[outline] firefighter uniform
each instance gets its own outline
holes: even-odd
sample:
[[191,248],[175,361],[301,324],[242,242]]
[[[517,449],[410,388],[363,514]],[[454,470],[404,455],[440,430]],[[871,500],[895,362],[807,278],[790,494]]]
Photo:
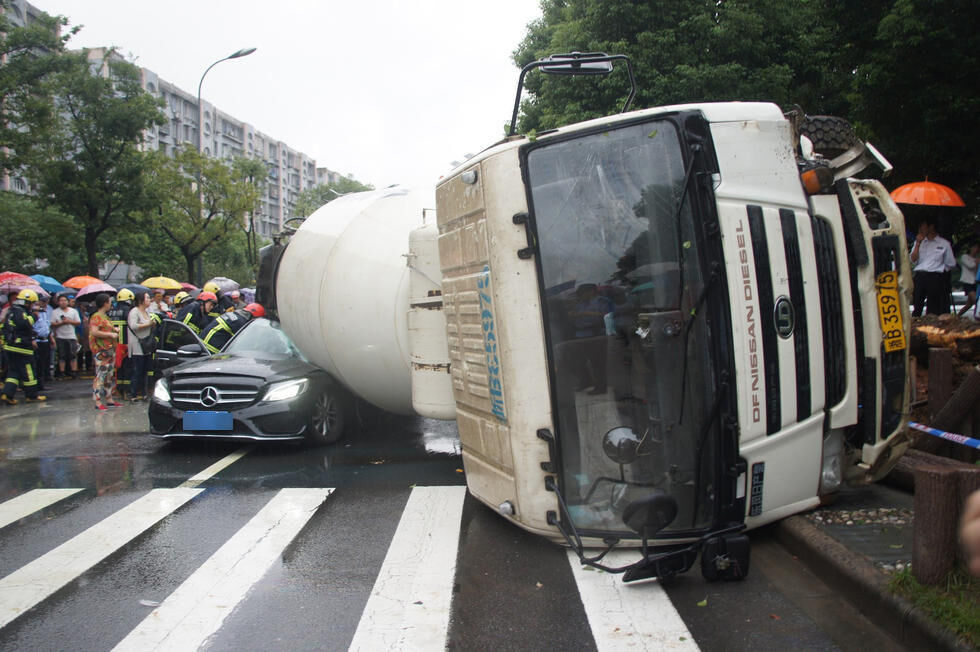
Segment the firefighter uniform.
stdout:
[[210,323],[202,334],[202,340],[210,353],[217,353],[229,341],[234,334],[252,318],[252,313],[244,309],[240,309],[220,315]]
[[195,334],[200,335],[202,331],[211,319],[204,311],[204,303],[197,300],[193,300],[183,306],[177,314],[176,320],[190,327]]
[[34,371],[34,351],[33,347],[34,335],[34,319],[24,306],[25,301],[19,300],[10,308],[3,325],[4,337],[4,349],[7,359],[7,376],[3,387],[2,400],[11,405],[17,403],[14,397],[18,386],[22,387],[29,402],[37,400],[44,401],[45,397],[38,395],[38,381]]
[[[119,344],[128,345],[129,337],[128,316],[132,306],[130,300],[117,300],[113,308],[109,310],[107,316],[113,326],[117,327]],[[126,355],[122,360],[121,366],[117,369],[116,382],[119,393],[124,399],[131,387],[131,359]],[[119,294],[123,294],[127,290],[121,290]]]
[[216,294],[218,298],[217,302],[208,314],[209,319],[217,319],[220,315],[228,313],[235,309],[233,300],[225,294],[218,292]]
[[155,350],[159,347],[162,330],[162,325],[163,319],[167,316],[159,313],[150,312],[150,317],[153,324],[153,328],[151,332],[154,340],[154,350],[151,356],[151,360],[148,364],[147,379],[147,390],[151,389],[155,380]]

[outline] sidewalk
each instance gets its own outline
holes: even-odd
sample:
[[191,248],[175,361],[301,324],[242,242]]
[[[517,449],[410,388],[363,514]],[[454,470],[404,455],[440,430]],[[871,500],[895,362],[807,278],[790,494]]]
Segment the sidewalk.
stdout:
[[787,549],[806,563],[832,587],[839,591],[871,620],[911,649],[948,650],[965,651],[975,649],[958,640],[954,634],[934,622],[923,612],[904,599],[889,592],[887,587],[891,575],[909,565],[912,557],[914,512],[912,494],[879,483],[868,486],[844,489],[835,503],[805,514],[790,517],[777,524],[777,537]]

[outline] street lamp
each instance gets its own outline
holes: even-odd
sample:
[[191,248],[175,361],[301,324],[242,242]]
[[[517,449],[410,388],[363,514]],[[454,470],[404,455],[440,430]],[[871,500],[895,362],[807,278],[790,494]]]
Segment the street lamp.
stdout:
[[[203,109],[201,98],[202,85],[205,77],[210,70],[217,64],[230,59],[240,58],[251,54],[256,51],[256,47],[240,49],[233,53],[212,63],[207,68],[202,75],[199,82],[197,94],[198,117],[197,142],[197,151],[202,154]],[[198,265],[197,272],[197,277],[198,285],[201,286],[203,279],[203,260],[199,257],[197,261]],[[200,182],[200,175],[197,180]]]
[[197,95],[197,102],[199,114],[197,137],[197,146],[199,153],[202,151],[202,139],[201,135],[203,128],[203,109],[201,99],[201,92],[204,79],[207,74],[214,66],[223,61],[244,57],[249,55],[256,51],[255,47],[250,48],[243,48],[227,56],[212,63],[204,72],[200,78]]

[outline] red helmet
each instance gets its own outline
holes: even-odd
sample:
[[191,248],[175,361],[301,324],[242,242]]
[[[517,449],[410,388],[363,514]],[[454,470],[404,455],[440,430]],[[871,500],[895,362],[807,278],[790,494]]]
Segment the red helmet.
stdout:
[[197,295],[196,299],[199,301],[211,301],[216,302],[217,298],[215,294],[211,292],[206,291],[202,291]]
[[252,314],[253,317],[265,317],[265,311],[264,307],[260,304],[256,303],[250,303],[244,307],[245,310]]

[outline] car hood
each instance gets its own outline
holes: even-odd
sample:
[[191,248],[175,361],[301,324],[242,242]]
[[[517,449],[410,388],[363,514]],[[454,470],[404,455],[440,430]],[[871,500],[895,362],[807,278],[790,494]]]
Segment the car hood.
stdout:
[[209,358],[184,363],[168,371],[172,379],[191,375],[241,375],[261,378],[269,383],[312,374],[319,369],[298,358],[266,354],[256,357],[239,354],[219,354]]

